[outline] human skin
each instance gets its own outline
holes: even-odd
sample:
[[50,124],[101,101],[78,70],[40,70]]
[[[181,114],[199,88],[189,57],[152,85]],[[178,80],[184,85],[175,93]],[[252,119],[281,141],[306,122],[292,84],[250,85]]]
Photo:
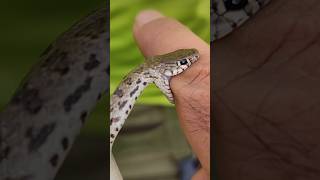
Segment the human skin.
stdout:
[[163,54],[184,48],[197,48],[200,54],[200,59],[187,70],[178,76],[172,78],[170,82],[175,101],[176,108],[181,126],[190,145],[201,163],[201,167],[198,172],[194,175],[193,180],[203,180],[210,179],[210,49],[209,45],[198,37],[187,28],[176,20],[163,16],[158,11],[147,10],[141,12],[137,15],[133,30],[136,41],[141,51],[145,57],[156,55]]
[[213,133],[216,138],[215,146],[216,150],[215,158],[217,162],[218,174],[219,179],[240,180],[320,180],[320,57],[320,25],[319,21],[320,1],[316,0],[273,0],[261,12],[227,37],[212,43],[213,65],[213,108],[215,123]]

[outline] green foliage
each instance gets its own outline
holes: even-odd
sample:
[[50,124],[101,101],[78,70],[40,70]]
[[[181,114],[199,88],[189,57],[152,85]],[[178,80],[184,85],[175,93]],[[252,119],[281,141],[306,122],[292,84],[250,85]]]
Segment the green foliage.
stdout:
[[[110,2],[110,19],[111,17],[110,26],[110,61],[111,66],[110,71],[110,93],[113,93],[115,89],[125,75],[132,69],[139,64],[143,62],[144,57],[142,56],[135,43],[132,33],[132,29],[135,17],[139,11],[146,9],[155,9],[167,16],[175,18],[190,28],[190,29],[204,40],[209,43],[210,37],[210,0],[139,0],[124,0],[118,1],[114,0]],[[149,104],[160,104],[167,105],[169,104],[165,98],[155,86],[146,88],[141,98],[139,98],[138,103]]]

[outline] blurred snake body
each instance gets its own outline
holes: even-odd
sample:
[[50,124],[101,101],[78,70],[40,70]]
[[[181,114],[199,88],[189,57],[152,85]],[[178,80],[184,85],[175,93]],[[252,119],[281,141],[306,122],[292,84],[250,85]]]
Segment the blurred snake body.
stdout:
[[234,30],[240,26],[255,14],[263,7],[268,4],[272,0],[212,0],[211,7],[211,28],[213,32],[211,34],[211,42],[222,38],[229,34]]
[[161,90],[170,102],[173,103],[174,101],[170,86],[170,81],[171,77],[175,76],[183,72],[195,62],[199,59],[199,52],[195,49],[181,49],[167,54],[155,56],[146,59],[145,63],[139,66],[128,74],[123,80],[113,94],[111,98],[110,111],[110,180],[121,180],[122,176],[119,170],[112,153],[112,147],[115,140],[124,123],[132,109],[136,100],[147,85],[151,83],[155,83],[157,87]]
[[72,145],[91,110],[95,107],[103,94],[105,94],[109,85],[109,65],[108,58],[109,45],[108,41],[109,37],[108,26],[109,21],[107,8],[103,8],[93,12],[89,15],[73,25],[71,28],[64,33],[44,51],[40,58],[40,63],[33,67],[16,92],[13,97],[0,114],[0,180],[52,180],[61,166]]

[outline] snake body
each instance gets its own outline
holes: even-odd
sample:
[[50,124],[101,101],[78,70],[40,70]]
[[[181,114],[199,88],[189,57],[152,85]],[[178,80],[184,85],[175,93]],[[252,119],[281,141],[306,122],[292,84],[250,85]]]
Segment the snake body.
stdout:
[[108,26],[109,21],[107,8],[103,8],[95,11],[71,27],[67,32],[63,34],[53,43],[48,48],[41,56],[40,63],[33,68],[11,100],[0,114],[0,180],[49,180],[53,179],[80,130],[86,118],[97,102],[106,91],[108,87],[109,73],[108,51],[109,47],[108,41],[109,37]]
[[214,40],[220,39],[231,33],[232,31],[240,26],[256,13],[263,7],[268,4],[271,0],[212,0],[211,6],[211,28],[213,32],[211,34],[211,41],[216,41]]
[[122,127],[129,114],[133,108],[134,104],[138,97],[148,84],[153,83],[159,88],[171,103],[175,102],[174,101],[170,86],[170,81],[171,77],[175,76],[181,73],[189,67],[195,62],[199,59],[199,52],[195,49],[181,49],[167,54],[155,56],[146,59],[145,63],[139,66],[128,74],[123,80],[113,94],[111,98],[110,111],[110,166],[111,180],[118,180],[122,179],[120,172],[112,154],[112,148],[114,141]]

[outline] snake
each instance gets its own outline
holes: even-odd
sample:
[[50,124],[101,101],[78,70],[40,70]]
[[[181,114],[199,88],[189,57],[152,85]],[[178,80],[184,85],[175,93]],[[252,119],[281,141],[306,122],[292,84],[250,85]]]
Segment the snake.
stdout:
[[143,91],[149,84],[154,83],[166,97],[170,103],[174,103],[174,97],[170,85],[170,79],[174,76],[176,76],[182,73],[186,70],[200,58],[199,53],[197,49],[178,49],[178,50],[165,54],[148,57],[145,59],[144,63],[140,65],[128,73],[123,79],[112,95],[110,105],[110,176],[110,180],[123,180],[122,176],[112,153],[113,144],[122,127],[134,106],[135,102]]
[[77,136],[83,126],[88,115],[103,95],[107,94],[109,83],[109,14],[108,7],[99,8],[77,22],[70,28],[66,32],[62,34],[41,54],[39,62],[30,71],[21,83],[20,86],[0,114],[0,180],[52,180],[56,175]]

